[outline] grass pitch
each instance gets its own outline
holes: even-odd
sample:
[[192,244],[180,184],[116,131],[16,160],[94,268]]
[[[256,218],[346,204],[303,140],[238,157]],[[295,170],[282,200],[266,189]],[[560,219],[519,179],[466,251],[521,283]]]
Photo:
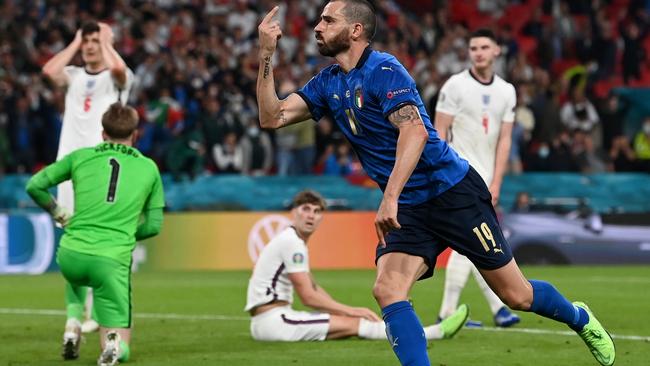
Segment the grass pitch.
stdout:
[[[260,343],[252,341],[248,332],[248,316],[243,310],[249,272],[146,272],[133,274],[134,339],[132,345],[132,365],[321,365],[399,365],[387,342],[354,339],[311,343]],[[481,330],[462,329],[453,340],[430,342],[429,355],[433,366],[476,365],[536,365],[597,365],[583,342],[564,325],[527,313],[519,313],[523,321],[512,330],[500,331],[493,329],[488,307],[471,278],[461,300],[470,304],[472,318],[491,326]],[[571,300],[584,300],[614,336],[617,348],[617,366],[632,365],[650,365],[650,266],[629,267],[528,267],[523,270],[528,277],[549,280]],[[58,273],[39,276],[0,276],[0,365],[94,365],[99,352],[97,333],[86,336],[79,360],[63,362],[59,354],[64,321],[63,304],[63,279]],[[379,311],[371,295],[374,271],[315,271],[316,280],[338,300],[352,305],[366,306]],[[413,291],[414,305],[424,324],[428,325],[435,321],[441,298],[443,277],[441,270],[432,279],[416,284]]]

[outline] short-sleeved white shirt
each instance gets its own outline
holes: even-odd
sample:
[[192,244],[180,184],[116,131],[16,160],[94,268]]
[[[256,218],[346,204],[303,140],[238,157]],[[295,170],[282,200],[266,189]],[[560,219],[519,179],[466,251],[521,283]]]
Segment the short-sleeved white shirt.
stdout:
[[95,146],[102,141],[102,130],[101,119],[103,114],[109,106],[119,100],[125,104],[134,79],[132,71],[127,68],[127,80],[124,89],[119,89],[112,77],[111,72],[107,69],[97,73],[90,73],[82,67],[74,66],[65,66],[64,71],[68,77],[68,83],[65,100],[65,109],[57,159],[61,158],[71,152],[80,148]]
[[514,109],[516,105],[516,94],[514,86],[495,74],[490,83],[483,83],[477,80],[468,69],[450,77],[441,89],[435,111],[454,116],[450,132],[447,139],[452,147],[456,151],[474,167],[488,185],[493,180],[497,143],[502,123],[514,123]]
[[309,261],[307,245],[297,234],[293,227],[288,227],[270,241],[262,251],[254,267],[253,274],[248,283],[246,311],[275,300],[283,300],[291,304],[293,300],[293,286],[288,276],[288,273],[309,272]]

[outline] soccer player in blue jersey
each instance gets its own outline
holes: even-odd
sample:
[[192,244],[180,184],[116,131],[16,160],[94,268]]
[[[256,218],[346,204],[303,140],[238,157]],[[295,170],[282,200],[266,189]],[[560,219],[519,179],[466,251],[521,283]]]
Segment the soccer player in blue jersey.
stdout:
[[585,304],[568,302],[550,283],[525,278],[518,267],[496,219],[488,189],[479,174],[462,159],[437,135],[411,77],[406,70],[392,55],[372,50],[369,45],[375,31],[376,21],[374,8],[366,0],[332,0],[325,6],[315,32],[320,54],[334,58],[337,63],[323,69],[298,91],[280,101],[275,90],[272,66],[272,57],[282,33],[279,22],[273,19],[279,8],[273,8],[259,24],[260,64],[257,85],[257,94],[261,127],[278,128],[310,119],[318,120],[327,115],[333,119],[351,143],[368,175],[377,182],[384,194],[376,216],[375,227],[379,242],[376,255],[377,275],[373,293],[382,311],[390,344],[402,365],[430,365],[422,325],[407,299],[414,281],[432,276],[437,255],[449,246],[472,261],[495,293],[512,309],[532,312],[565,323],[579,334],[601,365],[612,365],[615,357],[614,343],[611,338]]

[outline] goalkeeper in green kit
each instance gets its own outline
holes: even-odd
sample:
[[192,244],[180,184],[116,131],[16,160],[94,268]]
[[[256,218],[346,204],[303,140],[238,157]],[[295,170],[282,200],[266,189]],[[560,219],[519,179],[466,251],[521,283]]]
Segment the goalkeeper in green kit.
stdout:
[[[138,117],[135,110],[118,102],[111,105],[102,117],[103,135],[105,141],[94,147],[79,149],[50,165],[31,178],[27,186],[27,191],[37,204],[49,212],[65,229],[57,254],[57,262],[66,281],[65,293],[67,310],[67,319],[64,336],[63,359],[77,359],[79,352],[84,293],[86,286],[94,289],[97,320],[100,325],[100,340],[102,351],[97,365],[114,365],[129,358],[129,345],[131,333],[131,255],[137,240],[143,240],[159,233],[163,217],[164,198],[162,184],[158,168],[152,160],[144,156],[132,146],[135,139]],[[48,189],[67,179],[72,179],[76,206],[72,215],[64,211],[49,193]]]

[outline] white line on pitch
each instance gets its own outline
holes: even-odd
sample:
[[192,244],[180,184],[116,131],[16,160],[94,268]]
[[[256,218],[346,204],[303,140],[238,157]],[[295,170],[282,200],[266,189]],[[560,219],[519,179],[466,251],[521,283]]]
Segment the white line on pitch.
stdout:
[[[569,331],[551,330],[545,329],[523,328],[507,328],[487,327],[483,327],[469,328],[464,328],[467,330],[478,330],[498,332],[528,333],[529,334],[548,334],[561,335],[572,336],[576,334],[574,331]],[[640,341],[650,342],[650,337],[646,336],[628,335],[621,335],[611,334],[612,338],[617,339]]]
[[[134,313],[135,318],[163,319],[182,320],[226,320],[247,321],[251,317],[241,316],[213,315],[193,315],[170,313]],[[542,329],[524,328],[506,328],[484,327],[478,328],[465,328],[465,330],[477,330],[497,332],[527,333],[530,334],[548,334],[572,336],[576,333],[572,331],[566,331]],[[28,309],[6,308],[0,308],[0,314],[29,315],[56,316],[62,316],[66,314],[64,310],[42,309]],[[612,338],[626,340],[650,342],[650,336],[626,335],[620,335],[612,334]]]
[[[205,315],[193,315],[169,313],[134,313],[135,318],[163,319],[184,320],[236,320],[240,321],[245,320],[250,320],[250,317],[240,316],[212,315],[207,314]],[[66,315],[66,312],[62,310],[42,309],[27,309],[5,308],[0,308],[0,314],[31,315],[56,316]]]

